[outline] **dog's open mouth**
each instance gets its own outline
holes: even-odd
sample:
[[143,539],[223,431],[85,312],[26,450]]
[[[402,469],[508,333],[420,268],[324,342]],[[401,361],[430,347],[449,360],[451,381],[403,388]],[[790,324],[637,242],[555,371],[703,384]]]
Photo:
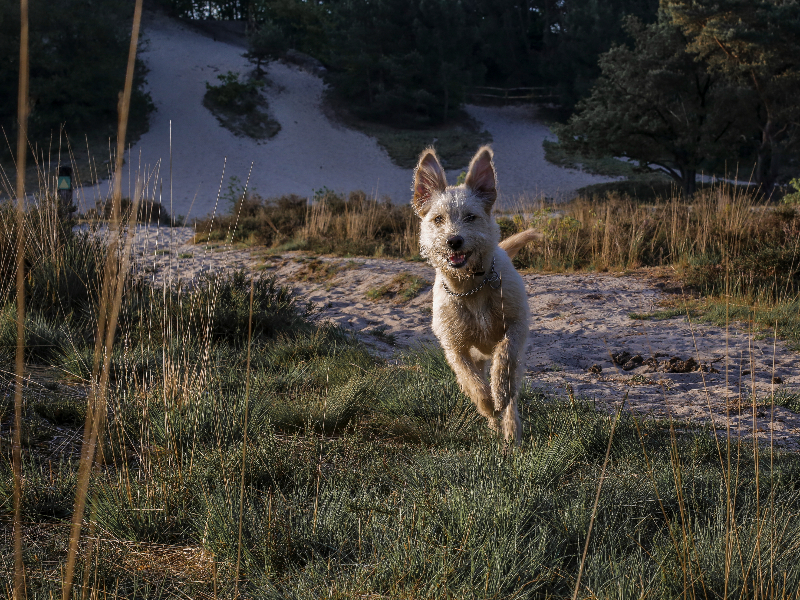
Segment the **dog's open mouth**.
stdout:
[[471,253],[455,253],[449,256],[448,261],[451,267],[458,269],[463,267],[467,262],[468,258]]

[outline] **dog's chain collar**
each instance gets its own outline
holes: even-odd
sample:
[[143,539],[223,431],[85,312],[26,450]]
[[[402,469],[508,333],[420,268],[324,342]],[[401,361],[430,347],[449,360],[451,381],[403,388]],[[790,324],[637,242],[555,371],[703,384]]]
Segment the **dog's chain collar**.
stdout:
[[445,291],[450,295],[454,297],[462,297],[469,296],[478,292],[488,283],[491,288],[495,290],[501,286],[502,282],[500,274],[496,272],[494,267],[495,263],[495,258],[493,257],[489,273],[483,280],[479,286],[467,292],[462,293],[458,293],[451,291],[443,280],[442,285]]

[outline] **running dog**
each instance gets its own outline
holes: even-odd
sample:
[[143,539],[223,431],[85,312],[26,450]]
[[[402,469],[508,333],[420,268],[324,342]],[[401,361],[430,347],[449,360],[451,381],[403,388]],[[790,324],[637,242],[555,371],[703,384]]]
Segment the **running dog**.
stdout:
[[[412,206],[421,220],[420,253],[437,270],[433,291],[433,330],[439,341],[463,391],[469,396],[495,432],[501,429],[506,442],[520,443],[521,429],[517,400],[524,367],[524,352],[528,335],[530,314],[523,280],[510,261],[526,243],[542,237],[539,232],[528,230],[500,242],[500,228],[490,213],[497,197],[497,186],[492,150],[482,146],[472,160],[463,185],[448,186],[443,169],[433,149],[427,149],[421,154],[414,175]],[[490,362],[490,380],[486,374]]]

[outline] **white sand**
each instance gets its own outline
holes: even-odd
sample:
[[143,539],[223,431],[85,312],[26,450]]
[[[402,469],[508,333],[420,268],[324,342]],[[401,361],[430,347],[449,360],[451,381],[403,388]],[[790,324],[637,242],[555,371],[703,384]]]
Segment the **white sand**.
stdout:
[[[137,172],[149,177],[148,190],[166,205],[170,205],[170,122],[172,127],[172,213],[187,215],[196,195],[190,216],[203,216],[213,210],[224,169],[223,191],[232,175],[245,182],[250,165],[254,163],[250,186],[264,197],[293,193],[306,197],[324,186],[341,193],[359,189],[371,194],[388,195],[396,202],[405,202],[410,198],[411,171],[395,166],[373,138],[329,121],[321,106],[324,84],[319,77],[283,63],[271,63],[267,73],[274,85],[266,91],[272,115],[283,128],[273,139],[263,142],[237,137],[219,124],[215,117],[202,105],[206,82],[218,83],[216,76],[231,71],[244,73],[253,69],[240,47],[216,41],[162,15],[149,13],[143,27],[147,43],[141,55],[148,67],[147,84],[157,110],[151,117],[150,130],[132,147],[123,179],[123,194],[132,196]],[[611,180],[570,169],[562,169],[545,161],[541,142],[550,135],[547,127],[535,121],[532,107],[493,108],[470,106],[466,109],[486,127],[493,137],[502,202],[509,202],[525,193],[564,199],[581,186]],[[95,201],[108,194],[108,182],[83,189],[79,196],[81,209],[94,206]]]
[[[597,402],[597,407],[613,411],[627,395],[626,408],[650,417],[675,419],[696,424],[714,424],[721,436],[729,425],[734,435],[750,436],[755,429],[760,439],[787,448],[800,449],[800,415],[780,407],[770,410],[771,396],[800,392],[800,357],[779,340],[774,346],[771,336],[761,340],[740,323],[727,328],[692,323],[682,317],[658,321],[630,319],[630,314],[652,312],[668,295],[661,290],[665,283],[654,278],[592,274],[552,275],[524,274],[532,317],[526,360],[526,380],[531,386],[565,398],[571,388],[577,397]],[[304,281],[311,258],[295,251],[276,257],[258,251],[207,249],[187,244],[192,232],[187,228],[146,229],[140,226],[135,247],[139,271],[156,283],[181,278],[185,281],[200,274],[234,268],[266,270],[320,308],[318,319],[332,321],[354,332],[380,355],[395,360],[403,350],[421,343],[437,344],[431,329],[431,287],[424,288],[419,296],[406,303],[368,300],[366,293],[387,283],[399,273],[407,272],[433,282],[434,270],[424,263],[372,258],[318,258],[342,268],[332,279],[316,282]],[[611,354],[622,351],[647,358],[660,354],[659,362],[677,355],[682,361],[692,358],[720,372],[664,373],[645,365],[625,372],[611,361]],[[595,363],[603,368],[599,375],[588,371]],[[754,391],[757,398],[755,418],[751,400]],[[179,258],[179,254],[192,254],[192,258]],[[386,343],[387,335],[394,338],[392,344]],[[168,254],[155,253],[169,248]]]
[[547,126],[536,120],[536,106],[518,106],[496,107],[466,106],[467,111],[482,124],[492,135],[500,198],[499,207],[512,206],[519,198],[530,199],[543,197],[558,201],[571,198],[579,188],[593,184],[614,181],[615,178],[598,176],[574,169],[561,168],[546,161],[542,141],[558,141]]

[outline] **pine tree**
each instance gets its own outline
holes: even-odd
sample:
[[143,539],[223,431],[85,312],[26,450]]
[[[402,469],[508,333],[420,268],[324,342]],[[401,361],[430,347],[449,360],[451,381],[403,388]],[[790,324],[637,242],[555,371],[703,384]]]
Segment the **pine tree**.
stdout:
[[749,137],[756,157],[755,177],[766,193],[771,192],[783,161],[788,153],[796,152],[800,143],[800,35],[800,4],[795,0],[664,0],[666,15],[691,39],[690,49],[707,62],[714,73],[741,87],[750,98],[750,116],[755,134]]
[[287,50],[287,40],[281,28],[272,21],[265,21],[247,36],[248,51],[245,55],[251,62],[255,62],[258,76],[260,77],[263,73],[261,66],[262,62],[268,62],[278,58]]
[[628,18],[626,28],[634,40],[634,47],[616,46],[600,57],[601,74],[588,98],[578,103],[576,112],[566,125],[555,129],[563,145],[589,155],[626,157],[662,171],[674,179],[687,197],[695,192],[697,171],[724,159],[738,143],[743,122],[737,90],[716,73],[709,72],[706,64],[687,48],[687,39],[680,29],[664,18],[648,26],[635,18]]

